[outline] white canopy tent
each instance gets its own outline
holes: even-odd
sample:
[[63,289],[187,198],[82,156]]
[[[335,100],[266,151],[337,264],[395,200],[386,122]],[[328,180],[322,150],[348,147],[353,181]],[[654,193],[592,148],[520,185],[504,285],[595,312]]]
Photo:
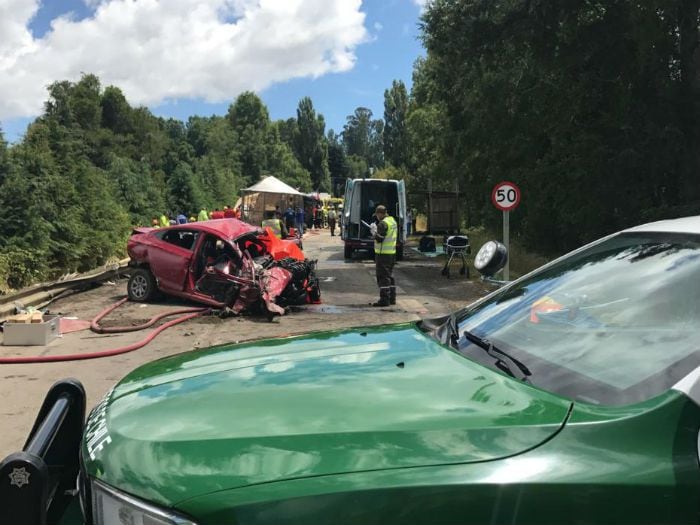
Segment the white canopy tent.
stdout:
[[290,206],[296,209],[297,206],[303,207],[303,199],[304,195],[295,189],[273,176],[267,176],[257,183],[250,187],[242,190],[243,219],[251,224],[259,225],[265,217],[265,212],[274,211],[278,208],[283,213]]

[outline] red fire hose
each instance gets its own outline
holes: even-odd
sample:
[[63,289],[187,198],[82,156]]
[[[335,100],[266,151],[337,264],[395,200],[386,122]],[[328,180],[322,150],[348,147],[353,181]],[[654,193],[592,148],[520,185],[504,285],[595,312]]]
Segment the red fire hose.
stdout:
[[126,302],[129,298],[124,298],[101,312],[92,320],[90,329],[97,333],[121,333],[137,331],[151,326],[161,319],[167,317],[178,314],[186,314],[167,322],[155,329],[145,338],[138,342],[125,346],[107,350],[88,353],[36,356],[0,357],[0,364],[41,363],[92,359],[122,354],[136,350],[151,342],[161,332],[170,327],[211,311],[211,308],[189,308],[158,314],[145,323],[137,326],[103,328],[98,324],[101,319]]
[[[123,333],[137,331],[150,327],[158,321],[163,318],[178,314],[195,313],[199,314],[210,311],[210,309],[199,307],[182,309],[163,313],[155,316],[145,323],[140,325],[134,326],[113,327],[107,328],[102,327],[98,324],[104,317],[129,300],[126,297],[99,313],[91,322],[91,331],[98,333]],[[182,322],[177,319],[174,321]]]

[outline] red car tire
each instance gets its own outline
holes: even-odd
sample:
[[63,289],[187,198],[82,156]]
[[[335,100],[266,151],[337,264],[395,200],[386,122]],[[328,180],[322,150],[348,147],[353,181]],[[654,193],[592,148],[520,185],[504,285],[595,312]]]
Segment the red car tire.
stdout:
[[155,278],[149,269],[141,268],[132,272],[129,279],[127,287],[129,300],[137,302],[145,302],[153,298],[157,291],[157,286]]

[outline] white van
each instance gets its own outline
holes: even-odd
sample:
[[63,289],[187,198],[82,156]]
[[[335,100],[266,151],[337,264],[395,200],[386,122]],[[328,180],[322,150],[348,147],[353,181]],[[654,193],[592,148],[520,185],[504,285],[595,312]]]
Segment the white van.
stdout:
[[406,194],[404,181],[373,179],[348,179],[346,183],[341,235],[344,242],[344,256],[348,259],[352,257],[352,253],[357,250],[366,250],[373,254],[374,250],[374,243],[369,229],[362,221],[369,224],[377,220],[373,216],[377,206],[381,204],[386,206],[389,215],[394,217],[398,225],[398,233],[396,258],[400,261],[403,257],[403,252],[406,235]]

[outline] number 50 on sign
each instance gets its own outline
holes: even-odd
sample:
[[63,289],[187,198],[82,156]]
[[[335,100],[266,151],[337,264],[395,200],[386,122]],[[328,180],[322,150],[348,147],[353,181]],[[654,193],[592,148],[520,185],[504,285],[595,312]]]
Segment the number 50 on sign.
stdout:
[[496,185],[493,190],[491,196],[493,205],[498,209],[502,211],[512,211],[519,205],[521,196],[520,189],[513,182],[501,182]]

